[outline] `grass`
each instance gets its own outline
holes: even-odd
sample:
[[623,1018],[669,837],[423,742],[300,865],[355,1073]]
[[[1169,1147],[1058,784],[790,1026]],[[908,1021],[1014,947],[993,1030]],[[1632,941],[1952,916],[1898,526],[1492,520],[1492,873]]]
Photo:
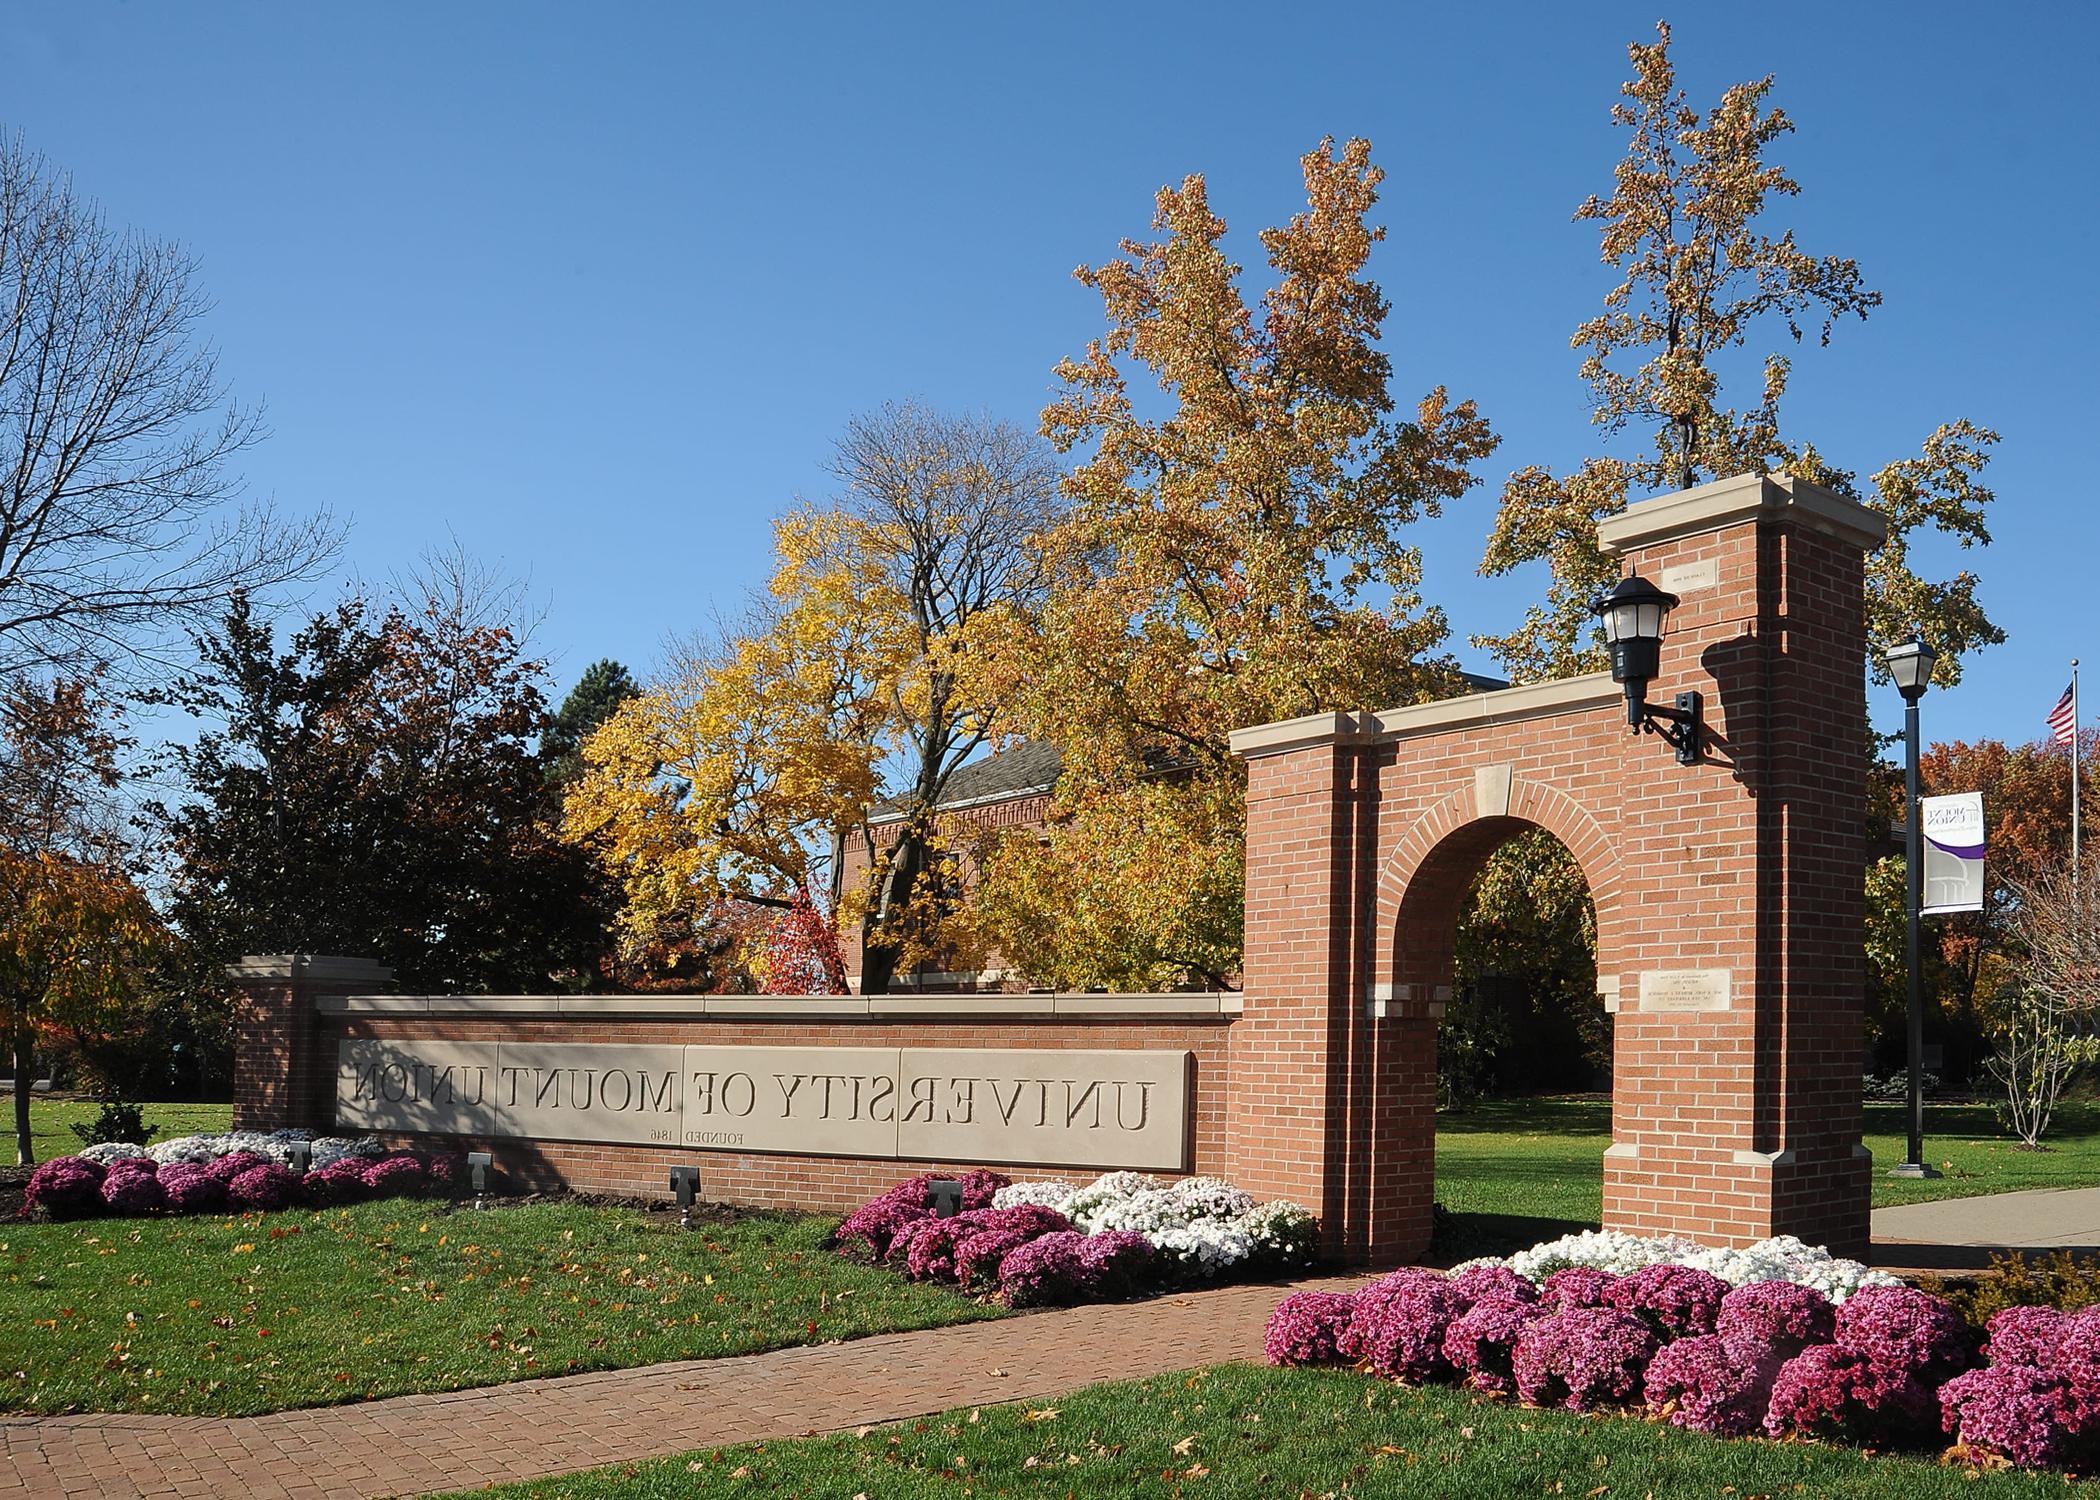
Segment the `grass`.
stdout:
[[[32,1142],[37,1161],[78,1153],[83,1144],[70,1128],[72,1124],[90,1125],[100,1108],[93,1099],[33,1096],[31,1107]],[[227,1103],[157,1103],[142,1105],[144,1124],[160,1127],[153,1140],[164,1140],[191,1134],[223,1132],[231,1128],[232,1106]],[[12,1113],[7,1114],[9,1137],[12,1141]]]
[[1407,1500],[1485,1500],[1516,1496],[1709,1497],[1845,1496],[1850,1500],[1986,1500],[2066,1492],[2062,1477],[1942,1467],[1919,1457],[1877,1457],[1819,1444],[1719,1440],[1622,1416],[1587,1417],[1519,1408],[1454,1389],[1401,1387],[1345,1371],[1228,1366],[1139,1382],[1098,1385],[1037,1407],[992,1407],[833,1437],[787,1440],[597,1470],[473,1492],[509,1500],[703,1500],[716,1496],[911,1497],[1006,1496],[1051,1500],[1178,1496],[1405,1496]]
[[706,1224],[684,1234],[669,1217],[559,1203],[477,1212],[400,1199],[325,1211],[0,1226],[0,1409],[39,1412],[86,1410],[232,1415],[483,1385],[566,1372],[727,1355],[996,1317],[1002,1310],[823,1250],[831,1220],[777,1215]]
[[[1487,1101],[1459,1114],[1438,1115],[1436,1190],[1438,1202],[1464,1219],[1452,1248],[1461,1252],[1526,1244],[1598,1223],[1601,1212],[1601,1156],[1610,1139],[1610,1104],[1602,1098],[1553,1097]],[[2023,1151],[1999,1129],[1988,1105],[1928,1104],[1925,1123],[1927,1159],[1944,1174],[1937,1179],[1903,1180],[1886,1177],[1885,1167],[1905,1158],[1905,1113],[1901,1104],[1867,1104],[1865,1144],[1875,1153],[1874,1207],[2023,1190],[2100,1185],[2100,1103],[2078,1102],[2061,1106],[2045,1151]]]

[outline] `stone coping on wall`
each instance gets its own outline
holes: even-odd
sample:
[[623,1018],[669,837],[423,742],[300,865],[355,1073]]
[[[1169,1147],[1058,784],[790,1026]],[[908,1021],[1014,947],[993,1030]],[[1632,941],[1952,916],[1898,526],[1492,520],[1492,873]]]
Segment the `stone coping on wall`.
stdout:
[[1633,549],[1716,531],[1747,520],[1781,520],[1846,540],[1866,551],[1880,545],[1887,535],[1887,520],[1876,511],[1815,484],[1783,474],[1735,476],[1640,501],[1597,523],[1600,548],[1607,556],[1619,556]]
[[506,1019],[731,1019],[751,1021],[985,1021],[1162,1019],[1231,1022],[1241,1013],[1242,997],[1239,993],[1176,992],[1145,994],[920,995],[779,997],[729,996],[485,996],[321,995],[314,1002],[318,1014],[345,1016],[415,1016]]
[[1625,690],[1604,671],[1556,680],[1477,693],[1416,705],[1356,713],[1332,712],[1233,731],[1229,739],[1233,752],[1248,760],[1326,743],[1369,745],[1465,727],[1485,727],[1556,715],[1587,712],[1622,701]]

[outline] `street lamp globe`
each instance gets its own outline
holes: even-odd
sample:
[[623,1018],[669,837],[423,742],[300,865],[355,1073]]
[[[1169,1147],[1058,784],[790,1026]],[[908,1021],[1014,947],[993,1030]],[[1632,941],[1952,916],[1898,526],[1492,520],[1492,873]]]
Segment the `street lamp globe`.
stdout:
[[1916,636],[1909,640],[1891,647],[1884,653],[1884,660],[1900,693],[1907,703],[1915,703],[1929,687],[1938,654],[1932,647]]
[[1625,686],[1631,722],[1638,726],[1647,684],[1658,675],[1664,619],[1680,600],[1636,574],[1623,579],[1591,606],[1601,622],[1608,649],[1613,680]]

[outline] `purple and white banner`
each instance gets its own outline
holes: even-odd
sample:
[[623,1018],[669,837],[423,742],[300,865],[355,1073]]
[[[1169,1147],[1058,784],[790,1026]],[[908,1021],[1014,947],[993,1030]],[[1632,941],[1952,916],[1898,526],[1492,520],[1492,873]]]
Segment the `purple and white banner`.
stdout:
[[1923,890],[1920,914],[1929,915],[1982,910],[1986,839],[1981,792],[1922,798]]

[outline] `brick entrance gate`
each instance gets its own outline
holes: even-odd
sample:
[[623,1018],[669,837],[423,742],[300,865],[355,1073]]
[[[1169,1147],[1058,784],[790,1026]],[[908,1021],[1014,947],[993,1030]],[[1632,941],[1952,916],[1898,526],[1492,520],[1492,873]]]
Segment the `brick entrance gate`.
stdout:
[[1705,695],[1706,743],[1702,763],[1683,767],[1658,739],[1628,731],[1621,689],[1603,673],[1386,712],[1328,714],[1240,731],[1233,746],[1250,764],[1244,1012],[1229,1036],[1228,1173],[1258,1196],[1291,1196],[1320,1212],[1338,1251],[1383,1262],[1411,1257],[1428,1245],[1432,1214],[1436,1028],[1451,982],[1455,922],[1473,876],[1496,846],[1531,825],[1553,832],[1581,863],[1596,907],[1599,988],[1615,1013],[1613,1139],[1604,1161],[1605,1226],[1739,1244],[1782,1232],[1856,1251],[1867,1244],[1870,1159],[1859,1141],[1867,726],[1862,554],[1884,535],[1875,513],[1808,484],[1752,475],[1642,502],[1599,527],[1606,550],[1683,601],[1670,616],[1651,702],[1694,688]]

